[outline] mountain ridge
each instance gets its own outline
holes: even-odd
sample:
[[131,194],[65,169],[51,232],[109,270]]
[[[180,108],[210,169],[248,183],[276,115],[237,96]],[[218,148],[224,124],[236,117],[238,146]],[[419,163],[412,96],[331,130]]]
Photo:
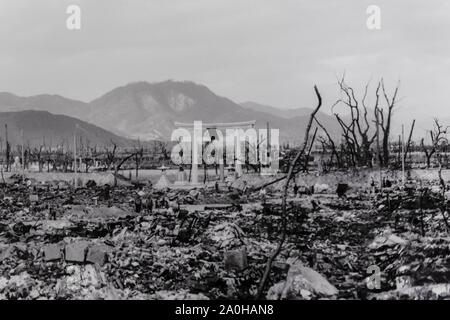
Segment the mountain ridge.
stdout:
[[295,108],[280,108],[264,104],[259,103],[252,101],[246,101],[239,104],[244,108],[256,111],[260,111],[264,112],[283,117],[284,118],[289,118],[299,116],[306,116],[310,114],[313,109],[305,107]]
[[[162,82],[156,82],[138,81],[114,88],[90,102],[85,102],[65,98],[59,95],[53,95],[47,94],[27,97],[9,96],[5,93],[0,93],[0,111],[20,111],[25,109],[42,110],[57,114],[64,114],[93,124],[121,136],[132,139],[150,140],[157,139],[170,140],[171,133],[175,126],[175,122],[191,122],[198,120],[205,122],[235,122],[255,120],[257,128],[266,128],[268,121],[271,128],[280,129],[280,140],[298,143],[303,140],[304,130],[309,117],[308,108],[302,108],[303,114],[286,116],[265,110],[254,110],[246,108],[226,97],[219,96],[210,90],[207,86],[190,81],[181,81],[167,80]],[[319,119],[328,129],[331,135],[335,137],[340,136],[338,125],[332,116],[320,112]]]
[[[47,146],[54,146],[63,144],[67,146],[72,146],[74,135],[75,133],[78,139],[82,139],[86,144],[88,141],[91,147],[96,145],[98,147],[111,145],[112,141],[119,147],[125,147],[133,144],[133,141],[119,136],[99,127],[76,118],[64,115],[56,115],[47,111],[31,110],[25,110],[23,111],[0,112],[0,139],[2,139],[2,144],[5,140],[6,130],[5,125],[7,125],[8,136],[8,140],[12,146],[19,145],[23,142],[31,147],[43,146],[44,140]],[[22,140],[22,131],[23,133],[23,141]]]

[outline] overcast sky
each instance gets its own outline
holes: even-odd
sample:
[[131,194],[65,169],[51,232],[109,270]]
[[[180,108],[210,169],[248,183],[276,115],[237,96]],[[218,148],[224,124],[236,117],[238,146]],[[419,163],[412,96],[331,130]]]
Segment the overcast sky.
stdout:
[[[261,0],[86,0],[0,0],[0,91],[7,91],[22,95],[53,93],[80,100],[89,101],[118,86],[137,81],[190,80],[204,84],[216,93],[240,102],[249,100],[280,107],[311,107],[315,102],[312,88],[315,82],[323,93],[326,108],[337,98],[336,76],[345,71],[349,82],[361,90],[368,79],[383,76],[391,90],[400,78],[401,84],[399,114],[404,117],[439,116],[450,116],[450,0],[411,0],[381,1],[343,0],[339,1]],[[71,31],[66,28],[66,7],[74,3],[81,7],[81,31]],[[381,30],[368,30],[366,9],[371,3],[381,7]]]

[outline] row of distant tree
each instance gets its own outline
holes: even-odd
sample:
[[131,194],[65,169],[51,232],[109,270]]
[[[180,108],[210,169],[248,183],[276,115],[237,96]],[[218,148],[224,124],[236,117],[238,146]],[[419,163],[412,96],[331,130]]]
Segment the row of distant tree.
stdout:
[[[419,141],[412,141],[415,123],[415,119],[404,134],[397,139],[392,137],[392,121],[395,109],[399,101],[398,95],[400,86],[400,81],[392,90],[388,90],[382,78],[372,86],[370,81],[366,83],[362,92],[358,92],[346,82],[345,74],[336,82],[341,96],[330,107],[341,130],[339,139],[334,138],[329,134],[328,130],[315,115],[308,140],[309,145],[302,156],[305,159],[313,160],[312,153],[314,154],[314,158],[319,157],[325,169],[340,168],[350,168],[379,166],[384,167],[398,167],[404,162],[408,167],[416,157],[411,157],[411,153],[422,153],[426,167],[449,165],[447,152],[449,152],[447,134],[448,129],[435,118],[433,126]],[[281,148],[286,154],[284,161],[286,166],[295,155],[298,148],[291,148],[285,144]],[[309,161],[301,161],[303,169],[307,170]],[[339,107],[342,112],[337,112]]]

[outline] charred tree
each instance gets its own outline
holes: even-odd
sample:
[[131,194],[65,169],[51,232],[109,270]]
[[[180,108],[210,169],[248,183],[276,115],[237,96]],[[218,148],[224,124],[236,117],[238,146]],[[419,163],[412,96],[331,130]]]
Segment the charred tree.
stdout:
[[264,290],[270,274],[273,262],[282,250],[283,245],[286,240],[287,234],[287,226],[288,222],[287,211],[287,198],[288,190],[290,182],[294,176],[294,169],[298,164],[303,157],[308,146],[309,134],[312,124],[316,114],[320,108],[322,104],[322,99],[317,86],[313,86],[318,100],[318,105],[313,111],[310,116],[309,121],[307,126],[303,144],[301,148],[298,152],[293,160],[291,161],[284,185],[283,190],[281,219],[282,217],[281,228],[281,237],[277,246],[277,247],[270,257],[268,258],[265,269],[259,284],[256,298],[261,299]]
[[427,146],[424,142],[424,138],[421,139],[421,148],[425,155],[427,168],[431,168],[431,159],[433,155],[437,152],[440,145],[447,142],[446,134],[447,134],[448,127],[444,128],[439,122],[438,119],[434,119],[434,129],[429,131],[430,138],[431,144]]
[[[362,99],[357,98],[355,91],[352,87],[346,84],[344,75],[338,82],[339,88],[344,97],[338,100],[333,104],[332,109],[339,105],[344,105],[350,110],[350,120],[345,120],[339,113],[334,112],[335,117],[341,128],[347,151],[352,154],[352,164],[356,166],[372,166],[372,150],[371,146],[376,137],[376,132],[372,129],[370,125],[368,107],[366,102],[368,94],[370,82],[366,84]],[[381,82],[379,82],[375,93],[374,111],[378,109],[379,99],[379,93]]]
[[382,142],[382,163],[386,168],[389,164],[389,140],[391,128],[393,110],[397,102],[397,96],[399,88],[400,83],[398,83],[394,91],[392,98],[389,98],[388,94],[385,88],[384,81],[382,78],[380,82],[387,107],[387,111],[385,113],[384,109],[377,106],[374,111],[377,112],[379,117],[379,124],[381,129],[383,133]]

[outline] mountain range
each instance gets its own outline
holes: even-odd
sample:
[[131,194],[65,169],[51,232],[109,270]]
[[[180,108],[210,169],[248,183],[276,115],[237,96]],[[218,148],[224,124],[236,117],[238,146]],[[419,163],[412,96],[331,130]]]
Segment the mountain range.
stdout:
[[311,108],[295,108],[283,109],[250,101],[240,103],[241,106],[247,109],[255,111],[268,113],[277,116],[284,118],[298,117],[309,116],[311,112]]
[[42,145],[53,147],[64,145],[69,148],[73,147],[74,132],[77,136],[77,144],[81,136],[82,143],[92,146],[102,146],[111,145],[111,140],[120,147],[124,147],[134,145],[135,141],[121,137],[97,126],[91,124],[69,116],[53,114],[46,111],[26,110],[27,111],[7,112],[0,112],[0,138],[3,148],[7,129],[8,135],[8,140],[12,146],[23,144],[27,146],[34,147]]
[[[9,113],[0,117],[12,120],[12,112],[31,110],[35,113],[21,113],[16,116],[17,126],[21,126],[18,118],[33,115],[37,131],[28,133],[38,138],[43,135],[42,126],[55,131],[62,130],[61,126],[53,123],[55,121],[69,120],[54,115],[69,116],[73,122],[77,119],[84,121],[82,126],[89,127],[92,131],[91,136],[92,140],[96,134],[101,134],[99,140],[108,141],[112,138],[118,140],[119,136],[129,139],[154,140],[168,140],[174,127],[175,122],[192,122],[197,119],[206,122],[237,122],[251,120],[256,120],[256,128],[266,128],[268,122],[271,128],[280,129],[280,141],[285,142],[299,143],[303,139],[304,129],[309,118],[311,108],[303,108],[284,110],[251,102],[239,104],[227,98],[218,96],[205,86],[188,81],[168,81],[155,83],[141,82],[131,83],[114,89],[97,98],[90,102],[84,102],[70,99],[57,95],[46,94],[27,97],[22,97],[6,92],[0,93],[0,111]],[[336,121],[332,116],[319,112],[318,118],[327,128],[332,136],[336,137],[340,136],[340,130]],[[100,133],[100,128],[109,131]],[[74,125],[66,123],[67,128]],[[48,112],[43,115],[38,112]],[[41,126],[40,121],[44,121]]]

